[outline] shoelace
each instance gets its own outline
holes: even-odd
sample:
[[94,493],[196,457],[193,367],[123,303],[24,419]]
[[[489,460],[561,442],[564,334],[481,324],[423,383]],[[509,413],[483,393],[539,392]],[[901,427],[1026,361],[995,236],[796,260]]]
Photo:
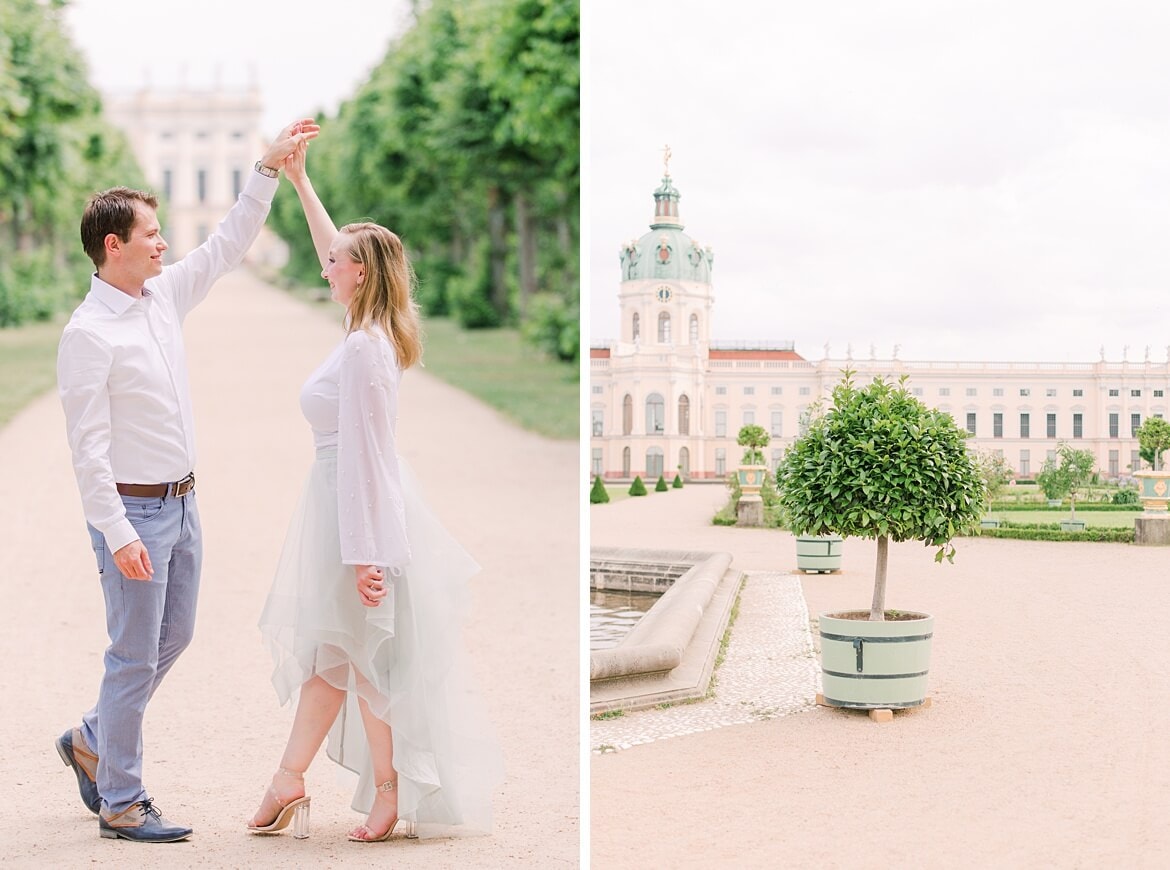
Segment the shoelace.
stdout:
[[144,816],[153,816],[157,819],[161,819],[161,812],[154,806],[151,798],[148,798],[140,802]]

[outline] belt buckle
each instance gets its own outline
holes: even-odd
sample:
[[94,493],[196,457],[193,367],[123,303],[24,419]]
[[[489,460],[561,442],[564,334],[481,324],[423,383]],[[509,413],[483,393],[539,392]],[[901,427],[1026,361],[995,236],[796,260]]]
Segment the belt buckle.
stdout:
[[180,497],[184,496],[194,489],[194,474],[191,472],[181,480],[173,484],[173,496]]

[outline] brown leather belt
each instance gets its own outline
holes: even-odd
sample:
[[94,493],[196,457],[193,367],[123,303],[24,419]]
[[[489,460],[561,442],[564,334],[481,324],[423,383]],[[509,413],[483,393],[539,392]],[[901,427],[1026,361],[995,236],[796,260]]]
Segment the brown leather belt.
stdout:
[[194,490],[195,479],[193,472],[181,480],[173,483],[147,484],[130,484],[116,483],[116,489],[119,494],[128,496],[162,498],[170,496],[179,497],[184,496]]

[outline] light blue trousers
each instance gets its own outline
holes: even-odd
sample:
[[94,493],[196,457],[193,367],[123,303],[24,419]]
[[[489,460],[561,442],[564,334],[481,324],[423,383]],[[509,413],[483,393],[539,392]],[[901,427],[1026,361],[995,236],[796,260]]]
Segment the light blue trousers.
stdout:
[[142,782],[142,724],[147,703],[193,635],[202,553],[201,531],[194,491],[182,497],[153,498],[121,496],[129,518],[148,552],[154,573],[149,581],[127,579],[118,571],[101,532],[89,527],[105,600],[107,631],[111,642],[104,655],[105,669],[96,706],[83,716],[82,734],[98,755],[97,787],[107,812],[118,812],[148,797]]

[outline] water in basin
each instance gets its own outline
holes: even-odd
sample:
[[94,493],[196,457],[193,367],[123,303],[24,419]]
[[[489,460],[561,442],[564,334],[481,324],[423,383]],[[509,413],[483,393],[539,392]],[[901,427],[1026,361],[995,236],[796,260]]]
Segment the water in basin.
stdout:
[[606,590],[592,590],[590,600],[590,650],[604,649],[616,646],[659,598],[659,594]]

